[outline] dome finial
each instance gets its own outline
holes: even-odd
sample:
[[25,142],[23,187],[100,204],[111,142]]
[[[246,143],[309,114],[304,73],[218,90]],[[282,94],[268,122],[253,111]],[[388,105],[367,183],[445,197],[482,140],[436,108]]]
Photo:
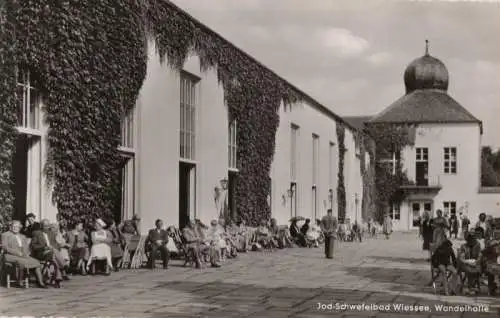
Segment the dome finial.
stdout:
[[429,55],[429,42],[427,38],[425,41],[426,45],[425,52],[426,57],[427,56]]

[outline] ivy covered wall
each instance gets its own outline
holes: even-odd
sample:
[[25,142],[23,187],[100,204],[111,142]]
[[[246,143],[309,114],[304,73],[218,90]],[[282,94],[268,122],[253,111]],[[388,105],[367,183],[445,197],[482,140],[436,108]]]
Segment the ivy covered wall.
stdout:
[[338,175],[337,192],[338,218],[341,222],[345,221],[346,215],[346,195],[344,169],[344,165],[346,149],[345,142],[345,127],[341,123],[337,123],[336,128],[338,147],[338,152],[339,156],[338,163]]
[[[372,138],[377,160],[374,165],[374,170],[375,180],[372,194],[375,195],[375,211],[374,216],[376,220],[381,222],[384,216],[389,210],[390,202],[400,202],[404,198],[404,194],[399,187],[404,184],[412,184],[403,168],[402,161],[396,162],[395,175],[389,166],[380,162],[380,158],[384,158],[391,157],[393,152],[400,153],[405,147],[414,145],[415,141],[415,134],[416,126],[408,125],[382,124],[370,123],[365,129],[367,134]],[[365,183],[364,186],[369,186]]]
[[[146,74],[147,54],[147,38],[153,38],[160,59],[167,62],[173,69],[181,69],[190,52],[199,56],[202,70],[214,69],[223,88],[230,117],[239,120],[238,149],[240,178],[236,190],[236,204],[240,217],[254,225],[260,220],[270,218],[270,209],[267,202],[269,191],[269,172],[274,153],[276,132],[279,122],[278,110],[281,105],[289,106],[301,100],[303,96],[291,85],[168,1],[156,0],[136,0],[85,2],[75,0],[59,1],[37,0],[26,1],[5,0],[0,3],[0,67],[0,102],[1,107],[0,126],[0,214],[9,219],[13,214],[12,173],[12,162],[16,137],[17,105],[15,90],[16,84],[16,65],[28,69],[36,80],[43,94],[45,120],[48,126],[48,158],[44,171],[53,189],[52,198],[62,216],[70,220],[91,220],[97,217],[112,217],[115,207],[114,202],[119,190],[119,164],[120,121],[134,106]],[[345,191],[343,178],[344,128],[341,122],[337,127],[340,154],[337,196],[339,201],[339,212],[345,213]]]

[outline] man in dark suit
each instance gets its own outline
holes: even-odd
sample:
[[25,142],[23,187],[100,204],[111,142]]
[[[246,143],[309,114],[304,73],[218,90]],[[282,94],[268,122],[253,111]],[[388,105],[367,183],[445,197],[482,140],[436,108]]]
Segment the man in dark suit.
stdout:
[[323,231],[325,238],[325,254],[326,258],[333,258],[333,238],[336,233],[337,225],[337,219],[333,215],[332,209],[327,209],[327,215],[322,218],[321,225],[321,230]]
[[167,231],[163,229],[163,221],[159,219],[155,221],[156,228],[149,231],[147,242],[147,246],[151,249],[150,265],[153,270],[155,267],[155,262],[157,253],[160,252],[162,257],[164,270],[168,268],[169,256],[169,252],[167,248],[168,238],[169,240]]

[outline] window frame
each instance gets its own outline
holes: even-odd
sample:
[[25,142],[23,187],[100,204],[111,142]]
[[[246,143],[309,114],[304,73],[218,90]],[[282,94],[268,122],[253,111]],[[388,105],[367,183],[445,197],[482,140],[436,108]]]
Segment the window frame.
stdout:
[[456,215],[457,209],[457,205],[456,201],[443,201],[443,211],[446,215],[446,213],[451,216],[452,215]]
[[197,150],[196,147],[197,122],[198,90],[200,78],[192,74],[185,71],[180,71],[180,112],[179,119],[180,123],[179,130],[179,156],[181,161],[188,162],[195,162]]
[[[43,97],[40,88],[36,86],[32,80],[32,72],[27,68],[22,68],[16,65],[16,89],[14,93],[17,95],[20,87],[22,91],[22,96],[18,96],[19,103],[16,107],[18,117],[16,125],[18,132],[28,135],[42,136],[41,127],[42,123],[41,119],[42,115]],[[32,114],[31,113],[32,107],[34,108],[34,118],[31,118]],[[36,98],[32,99],[33,94]],[[32,100],[34,105],[32,106]]]
[[458,152],[457,147],[444,147],[443,150],[443,170],[444,174],[451,175],[455,175],[458,173],[458,169],[457,156]]

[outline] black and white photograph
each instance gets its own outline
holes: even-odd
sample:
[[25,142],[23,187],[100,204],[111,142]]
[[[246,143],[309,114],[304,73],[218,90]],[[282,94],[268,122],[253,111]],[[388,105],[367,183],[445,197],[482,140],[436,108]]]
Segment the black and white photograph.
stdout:
[[111,318],[238,317],[345,318],[454,317],[467,318],[500,317],[500,59],[500,1],[391,0],[0,0],[0,317],[107,317]]

